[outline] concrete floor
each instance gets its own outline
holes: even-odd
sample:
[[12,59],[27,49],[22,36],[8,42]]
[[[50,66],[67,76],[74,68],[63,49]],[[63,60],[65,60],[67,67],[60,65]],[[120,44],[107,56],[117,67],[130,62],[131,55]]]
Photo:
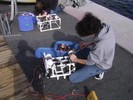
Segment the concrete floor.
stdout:
[[[62,95],[71,94],[72,90],[75,89],[76,93],[85,94],[92,90],[96,91],[97,97],[98,95],[99,100],[131,100],[133,97],[133,72],[132,74],[133,66],[133,54],[128,51],[119,45],[119,41],[116,46],[116,50],[115,57],[113,65],[113,67],[105,73],[105,77],[100,81],[98,81],[93,78],[88,79],[85,81],[77,84],[73,84],[68,81],[67,78],[65,81],[62,77],[60,80],[52,79],[48,79],[44,78],[43,81],[44,84],[40,84],[39,80],[34,81],[34,89],[41,92],[42,91],[46,94],[52,93],[53,94]],[[74,27],[76,23],[83,15],[85,10],[84,11],[79,9],[74,9],[78,14],[78,10],[79,10],[79,16],[81,13],[81,16],[77,17],[71,13],[71,12],[69,7],[65,9],[65,11],[58,15],[61,17],[62,21],[62,28],[59,30],[50,31],[46,32],[39,32],[38,28],[35,26],[33,31],[25,32],[20,32],[19,30],[17,18],[15,20],[13,26],[13,34],[21,34],[22,36],[13,37],[7,38],[6,39],[9,45],[17,59],[25,74],[29,80],[31,80],[33,76],[33,70],[36,66],[41,65],[43,68],[42,63],[43,62],[39,59],[35,59],[34,54],[35,50],[39,47],[49,47],[53,46],[54,42],[58,41],[59,40],[64,40],[75,41],[77,42],[83,40],[87,41],[91,41],[91,38],[81,38],[77,35],[75,31],[75,27]],[[25,10],[26,11],[27,9],[31,11],[33,10],[33,5],[25,5],[23,6],[21,5],[17,7],[19,7],[19,11]],[[81,97],[79,96],[77,97],[68,97],[68,99],[66,100],[85,100],[85,97]],[[98,15],[100,13],[92,11],[94,13]],[[95,7],[94,7],[90,9],[95,9]],[[2,8],[1,3],[0,8]],[[94,4],[92,3],[92,5],[96,5]],[[45,87],[42,86],[45,85]],[[126,32],[126,27],[125,30]]]

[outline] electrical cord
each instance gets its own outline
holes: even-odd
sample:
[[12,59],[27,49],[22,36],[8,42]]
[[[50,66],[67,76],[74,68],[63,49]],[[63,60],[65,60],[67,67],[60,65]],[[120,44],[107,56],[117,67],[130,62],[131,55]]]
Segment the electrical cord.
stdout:
[[66,97],[75,96],[79,96],[86,97],[86,95],[84,94],[67,94],[63,96],[59,96],[54,94],[48,94],[46,95],[40,98],[42,99],[39,100],[42,100],[46,97],[55,97],[55,99],[53,100],[67,100]]
[[[29,85],[29,93],[34,96],[39,96],[40,95],[39,92],[35,91],[36,92],[33,92],[34,90],[32,86],[33,82],[35,78],[35,74],[37,70],[37,68],[40,68],[40,66],[36,66],[33,72],[33,77]],[[33,91],[31,91],[32,88]]]
[[54,98],[52,97],[56,98],[52,100],[66,100],[66,97],[75,96],[80,96],[84,97],[87,95],[83,94],[76,94],[72,92],[71,94],[68,94],[61,96],[54,94],[49,94],[51,93],[47,94],[43,94],[36,91],[35,92],[31,91],[31,87],[33,89],[32,85],[35,78],[35,74],[37,70],[37,68],[40,68],[40,66],[39,66],[35,67],[35,68],[33,72],[33,77],[29,85],[29,92],[32,96],[37,97],[41,98],[39,99],[41,100],[45,100],[46,97]]
[[[53,100],[67,100],[66,97],[75,96],[80,96],[84,97],[88,96],[84,94],[77,94],[71,93],[73,94],[68,94],[61,96],[54,94],[49,94],[51,93],[47,94],[43,94],[36,91],[32,92],[34,91],[31,91],[31,88],[34,90],[32,86],[33,82],[35,78],[35,74],[37,70],[37,68],[41,67],[39,66],[38,66],[34,69],[33,73],[33,77],[30,83],[29,88],[29,93],[33,96],[41,98],[39,99],[42,100],[47,100],[46,97],[54,98],[53,97],[56,99],[50,99]],[[76,50],[76,53],[80,51],[79,49],[77,52]]]

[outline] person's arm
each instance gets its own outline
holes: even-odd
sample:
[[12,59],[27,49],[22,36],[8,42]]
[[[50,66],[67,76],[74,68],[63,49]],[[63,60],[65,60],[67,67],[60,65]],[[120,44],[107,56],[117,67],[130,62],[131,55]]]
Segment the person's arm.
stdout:
[[58,0],[44,0],[45,9],[49,14],[51,10],[55,10],[57,6],[58,2]]
[[88,42],[82,42],[78,43],[80,44],[80,49],[86,48],[87,47],[91,45],[94,45],[94,42],[86,43]]
[[77,55],[72,54],[70,55],[70,59],[73,63],[74,62],[82,64],[86,64],[86,61],[88,60],[84,59],[80,59],[75,56]]

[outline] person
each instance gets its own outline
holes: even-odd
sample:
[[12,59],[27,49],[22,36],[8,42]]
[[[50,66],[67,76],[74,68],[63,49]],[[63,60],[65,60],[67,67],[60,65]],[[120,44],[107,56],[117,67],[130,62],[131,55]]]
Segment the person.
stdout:
[[35,3],[35,7],[34,14],[37,15],[45,15],[49,14],[58,13],[62,11],[63,11],[63,10],[62,6],[58,5],[58,0],[37,0],[36,5]]
[[76,26],[76,30],[78,35],[82,37],[93,36],[94,38],[94,43],[91,43],[91,47],[89,43],[83,42],[80,43],[81,50],[78,52],[74,54],[71,54],[70,57],[71,61],[75,62],[76,63],[82,64],[82,67],[78,70],[70,75],[69,78],[70,82],[75,83],[81,82],[91,77],[95,77],[96,79],[100,80],[103,78],[104,72],[111,68],[112,66],[113,61],[115,52],[115,36],[113,31],[111,27],[112,26],[107,25],[106,23],[102,23],[97,17],[92,14],[88,12],[89,13],[86,13],[82,20],[77,23]]
[[86,0],[37,0],[36,4],[35,5],[35,12],[34,10],[35,15],[44,14],[44,11],[48,13],[49,14],[53,14],[54,13],[58,14],[63,11],[66,6],[70,6],[74,8],[78,8],[86,5]]

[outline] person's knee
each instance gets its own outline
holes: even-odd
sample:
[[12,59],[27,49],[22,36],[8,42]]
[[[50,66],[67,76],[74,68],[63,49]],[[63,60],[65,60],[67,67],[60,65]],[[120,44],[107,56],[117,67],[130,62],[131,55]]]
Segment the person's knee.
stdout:
[[77,78],[75,78],[71,75],[70,74],[69,78],[68,78],[71,83],[77,83],[79,82],[75,79]]
[[70,75],[68,79],[71,83],[74,83],[74,80]]

